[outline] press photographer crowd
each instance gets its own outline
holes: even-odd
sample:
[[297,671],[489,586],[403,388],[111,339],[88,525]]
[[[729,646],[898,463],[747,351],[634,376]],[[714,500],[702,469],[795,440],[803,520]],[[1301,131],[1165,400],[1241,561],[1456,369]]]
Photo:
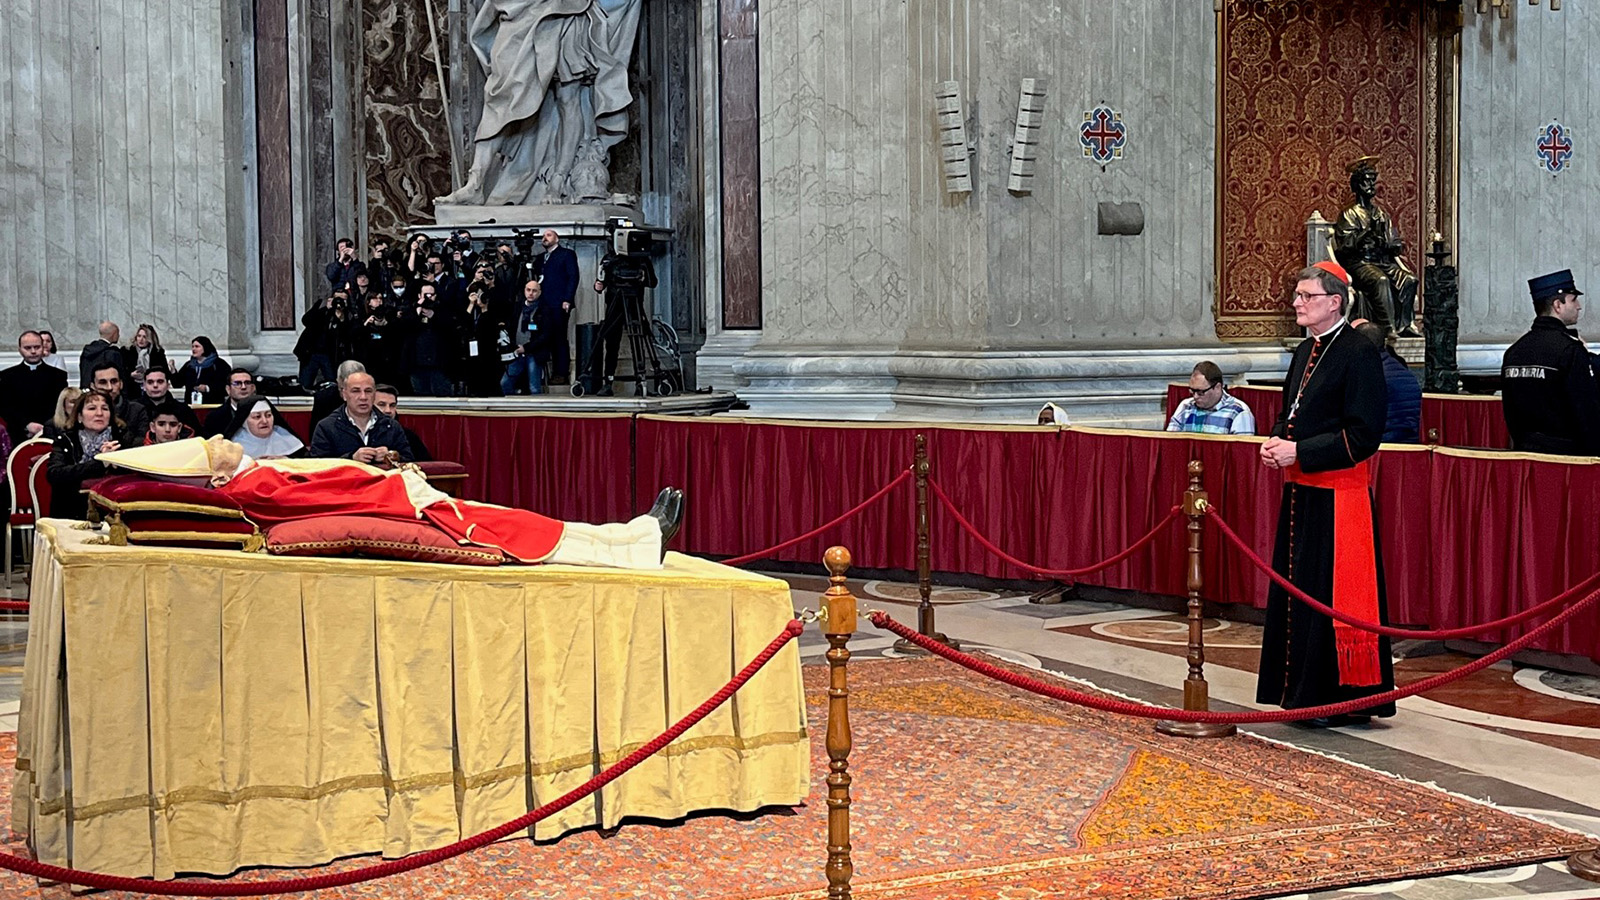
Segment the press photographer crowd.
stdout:
[[400,395],[486,397],[544,393],[546,384],[572,384],[572,394],[612,395],[621,340],[631,338],[638,389],[675,383],[661,368],[644,309],[645,290],[656,285],[647,234],[620,220],[611,223],[612,251],[601,260],[593,290],[606,298],[603,320],[585,328],[584,356],[575,364],[567,336],[580,278],[577,255],[553,231],[515,233],[513,240],[479,246],[464,229],[439,242],[419,233],[398,248],[374,238],[369,258],[361,259],[352,240],[339,239],[336,258],[325,266],[327,293],[306,311],[294,353],[299,362],[298,389],[314,396],[310,436],[294,434],[249,370],[228,364],[207,335],[193,337],[186,357],[168,351],[154,326],[140,323],[124,347],[120,326],[107,320],[79,355],[79,384],[69,387],[67,367],[49,331],[26,329],[17,340],[22,361],[0,373],[0,459],[22,440],[53,440],[47,476],[59,489],[53,493],[52,514],[71,515],[75,510],[55,505],[83,502],[75,486],[103,474],[97,455],[122,447],[220,435],[241,443],[252,457],[345,456],[379,465],[428,459],[426,449],[395,417]]

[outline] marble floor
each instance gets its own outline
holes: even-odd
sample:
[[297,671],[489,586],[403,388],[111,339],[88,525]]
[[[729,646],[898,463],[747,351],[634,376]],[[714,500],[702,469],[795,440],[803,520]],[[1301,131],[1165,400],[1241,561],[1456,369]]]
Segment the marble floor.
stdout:
[[[1279,724],[1248,727],[1251,733],[1328,754],[1588,834],[1600,833],[1600,678],[1502,663],[1432,693],[1401,701],[1397,716],[1367,726],[1322,730]],[[1054,605],[1033,605],[1022,592],[935,587],[937,629],[971,648],[1022,664],[1078,678],[1117,693],[1152,702],[1181,706],[1181,683],[1186,674],[1186,623],[1177,615],[1116,603],[1110,591],[1095,594],[1101,602],[1074,600]],[[1600,885],[1571,876],[1561,861],[1494,871],[1376,885],[1308,895],[1322,900],[1384,897],[1402,900],[1600,899]],[[1207,620],[1207,673],[1213,710],[1262,709],[1253,702],[1260,627],[1236,622]],[[849,582],[863,612],[880,607],[908,626],[917,623],[915,585],[879,581]],[[1444,653],[1396,661],[1396,679],[1403,684],[1470,661],[1470,656]],[[858,656],[894,656],[893,639],[864,621],[851,649]],[[785,575],[792,587],[797,608],[815,608],[826,582],[822,577]],[[803,659],[820,664],[827,644],[815,628],[802,637]]]
[[[1315,731],[1288,725],[1253,726],[1251,732],[1418,781],[1588,834],[1600,833],[1600,679],[1504,663],[1433,693],[1400,702],[1398,716],[1369,726]],[[1084,679],[1104,689],[1144,700],[1179,706],[1185,669],[1184,622],[1177,615],[1120,604],[1107,592],[1054,605],[1033,605],[1022,592],[937,586],[933,596],[939,629],[971,648],[1043,670]],[[1571,876],[1561,862],[1371,886],[1308,895],[1322,900],[1384,897],[1402,900],[1575,900],[1600,897],[1600,886]],[[1207,621],[1208,677],[1213,709],[1252,710],[1259,627],[1235,622]],[[0,612],[0,731],[15,731],[26,632],[26,617]],[[850,581],[864,611],[881,607],[906,624],[916,624],[916,586],[886,581]],[[1404,683],[1462,663],[1469,657],[1445,654],[1396,661],[1397,680]],[[851,650],[860,657],[894,656],[893,639],[864,622]],[[792,585],[796,608],[815,608],[827,581],[818,575],[783,575]],[[820,664],[827,645],[817,629],[808,628],[800,642],[805,663]],[[0,587],[0,597],[26,597],[25,589]]]

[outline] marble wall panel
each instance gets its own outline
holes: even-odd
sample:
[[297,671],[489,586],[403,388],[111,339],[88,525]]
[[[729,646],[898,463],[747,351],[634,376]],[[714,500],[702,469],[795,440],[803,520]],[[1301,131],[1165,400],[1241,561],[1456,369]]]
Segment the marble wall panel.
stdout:
[[756,0],[722,0],[719,10],[720,148],[722,163],[722,243],[723,273],[721,322],[725,329],[750,329],[762,327],[761,203],[759,190],[761,178],[760,141],[760,57]]
[[127,330],[144,320],[170,335],[215,334],[226,344],[231,324],[228,305],[229,264],[225,144],[223,7],[219,0],[67,0],[14,0],[6,5],[4,27],[0,29],[0,147],[0,261],[15,302],[0,303],[0,333],[6,341],[24,327],[50,328],[64,349],[86,344],[102,317],[117,321]]
[[256,157],[258,248],[261,294],[260,325],[262,329],[293,328],[300,317],[295,307],[295,236],[292,182],[288,8],[281,2],[256,2],[255,11]]
[[[1210,304],[1215,58],[1214,16],[1208,5],[1141,0],[1109,4],[1093,0],[950,0],[938,3],[868,4],[824,0],[763,10],[761,36],[764,341],[922,348],[1063,348],[1214,340]],[[1020,197],[1005,190],[1019,85],[1023,77],[1045,78],[1049,86],[1036,190]],[[945,192],[931,91],[943,79],[960,83],[974,155],[972,193]],[[1083,110],[1102,101],[1124,111],[1137,138],[1126,157],[1102,170],[1082,159],[1076,134]],[[1103,200],[1140,202],[1146,208],[1147,231],[1136,237],[1096,236],[1094,209]]]
[[[369,233],[395,238],[407,224],[433,221],[433,199],[452,190],[450,128],[446,118],[424,0],[377,0],[362,4],[361,38],[366,182],[366,219]],[[443,43],[449,36],[446,5],[434,2],[435,31]]]
[[[1508,342],[1526,331],[1533,317],[1526,280],[1562,268],[1572,268],[1579,287],[1592,293],[1600,282],[1600,264],[1593,249],[1600,244],[1600,220],[1588,210],[1600,190],[1600,95],[1592,49],[1600,39],[1600,11],[1593,3],[1567,3],[1558,11],[1518,4],[1509,18],[1477,14],[1473,4],[1465,4],[1461,49],[1459,151],[1459,249],[1461,342]],[[1536,132],[1555,118],[1575,133],[1576,149],[1570,169],[1553,176],[1540,167],[1535,154]],[[1589,338],[1599,335],[1588,311],[1578,327]]]

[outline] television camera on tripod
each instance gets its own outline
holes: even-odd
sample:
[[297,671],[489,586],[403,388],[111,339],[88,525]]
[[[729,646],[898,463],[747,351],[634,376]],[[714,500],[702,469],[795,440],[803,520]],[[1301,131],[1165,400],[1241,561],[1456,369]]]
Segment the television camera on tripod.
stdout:
[[621,339],[628,338],[634,372],[620,379],[634,381],[634,396],[668,396],[683,389],[681,360],[676,332],[665,322],[651,315],[645,303],[646,291],[658,285],[650,254],[653,239],[648,230],[637,228],[630,219],[614,217],[606,221],[612,247],[600,262],[594,289],[606,296],[604,316],[587,369],[571,388],[572,396],[612,396]]

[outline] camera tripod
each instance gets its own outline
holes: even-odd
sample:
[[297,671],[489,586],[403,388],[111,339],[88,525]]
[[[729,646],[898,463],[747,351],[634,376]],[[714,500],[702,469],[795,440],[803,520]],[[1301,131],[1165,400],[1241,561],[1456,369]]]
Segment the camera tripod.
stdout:
[[[586,373],[572,384],[571,393],[575,398],[590,393],[598,393],[615,381],[634,381],[634,396],[653,395],[665,398],[682,389],[682,378],[677,335],[670,325],[657,318],[644,316],[642,290],[620,299],[622,316],[606,318],[596,338]],[[633,373],[626,376],[604,377],[605,345],[608,338],[619,328],[629,343]]]

